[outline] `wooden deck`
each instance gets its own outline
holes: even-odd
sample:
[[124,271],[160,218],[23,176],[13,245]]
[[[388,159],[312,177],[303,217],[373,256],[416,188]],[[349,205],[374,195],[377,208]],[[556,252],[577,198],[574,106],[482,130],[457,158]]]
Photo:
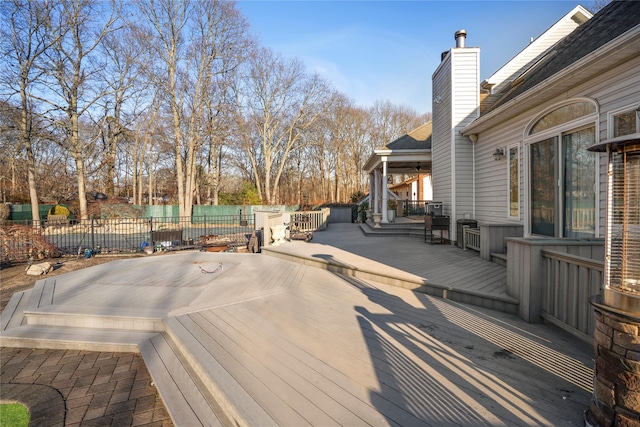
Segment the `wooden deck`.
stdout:
[[514,314],[518,312],[518,300],[506,294],[506,268],[495,263],[483,260],[473,251],[467,251],[451,245],[433,245],[424,243],[423,239],[406,236],[364,236],[357,224],[333,224],[327,231],[316,233],[310,245],[300,242],[291,242],[285,245],[267,247],[262,250],[266,254],[327,269],[421,292],[440,297],[506,312]]
[[[473,258],[457,263],[446,246],[432,247],[414,238],[416,245],[402,248],[413,260],[385,256],[385,268],[374,258],[389,250],[378,238],[351,239],[346,228],[331,226],[329,231],[316,234],[312,243],[293,242],[282,245],[278,256],[287,256],[289,249],[307,244],[296,263],[261,254],[183,252],[110,263],[40,282],[34,289],[15,295],[0,318],[2,327],[0,345],[86,349],[135,342],[176,425],[185,426],[208,425],[368,425],[372,426],[581,425],[591,396],[593,354],[590,346],[554,328],[541,324],[527,324],[511,314],[447,300],[383,283],[395,277],[403,284],[428,280],[444,289],[446,277],[457,277],[478,294],[501,293],[487,285],[491,270],[488,266],[483,279],[461,271],[473,263]],[[438,262],[450,267],[450,275],[426,269],[420,249],[442,251]],[[336,246],[329,246],[329,238],[336,239]],[[322,268],[316,268],[314,261],[320,259]],[[157,318],[163,321],[159,332]]]

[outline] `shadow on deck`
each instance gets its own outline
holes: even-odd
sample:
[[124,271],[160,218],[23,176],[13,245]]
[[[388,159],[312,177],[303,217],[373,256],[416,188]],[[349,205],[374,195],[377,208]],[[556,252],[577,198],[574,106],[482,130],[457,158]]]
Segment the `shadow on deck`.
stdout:
[[[344,275],[400,287],[447,299],[514,314],[518,313],[518,300],[506,294],[506,267],[480,259],[476,253],[448,245],[431,245],[418,238],[403,234],[381,235],[364,234],[359,224],[333,224],[326,230],[315,234],[311,243],[293,241],[277,246],[263,247],[264,254],[321,268]],[[402,223],[383,225],[384,234],[405,227]]]

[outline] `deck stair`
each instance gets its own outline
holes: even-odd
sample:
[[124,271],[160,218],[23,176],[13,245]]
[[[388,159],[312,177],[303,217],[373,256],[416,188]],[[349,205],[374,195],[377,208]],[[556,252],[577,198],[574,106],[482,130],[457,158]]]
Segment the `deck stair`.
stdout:
[[375,227],[373,222],[369,220],[359,225],[363,233],[368,236],[387,236],[391,237],[396,236],[406,236],[411,237],[424,238],[424,231],[425,227],[423,222],[415,221],[402,218],[398,218],[395,222],[391,222],[386,224],[381,224],[379,229]]
[[[449,245],[438,245],[438,249],[412,238],[389,239],[385,244],[389,253],[376,259],[367,247],[353,247],[353,251],[361,253],[361,255],[333,248],[330,254],[318,255],[325,252],[326,248],[302,242],[290,242],[284,245],[264,247],[261,252],[265,255],[311,266],[346,276],[403,288],[442,298],[514,314],[518,314],[519,300],[506,294],[505,268],[480,259],[474,254]],[[411,262],[403,253],[424,253],[424,262]],[[345,247],[349,247],[349,234],[344,232]],[[323,236],[319,235],[313,241],[320,244]],[[453,272],[451,266],[458,266]],[[378,241],[373,245],[383,244]]]
[[506,267],[507,265],[507,254],[505,253],[491,253],[491,261],[499,265],[501,265]]
[[207,342],[212,339],[193,322],[189,314],[166,318],[166,331],[141,344],[140,352],[176,425],[201,426],[211,426],[234,425],[238,426],[259,425],[274,425],[274,421],[266,413],[221,364],[207,347]]
[[52,308],[51,304],[55,280],[41,280],[36,283],[33,289],[15,293],[0,316],[1,346],[17,346],[34,348],[75,349],[98,351],[125,352],[137,351],[138,345],[153,336],[162,328],[161,319],[150,317],[143,318],[141,313],[131,316],[114,312],[104,315],[93,313],[90,307],[83,307],[73,312]]
[[[33,289],[15,293],[0,316],[0,346],[115,352],[131,352],[140,353],[175,424],[189,426],[256,425],[274,425],[274,423],[254,401],[217,362],[201,343],[206,341],[206,333],[194,326],[188,315],[170,316],[162,318],[151,317],[144,319],[142,315],[153,315],[153,313],[138,313],[128,316],[117,316],[113,314],[106,316],[84,313],[83,308],[72,314],[51,303],[56,280],[40,280]],[[230,401],[228,390],[234,390]]]

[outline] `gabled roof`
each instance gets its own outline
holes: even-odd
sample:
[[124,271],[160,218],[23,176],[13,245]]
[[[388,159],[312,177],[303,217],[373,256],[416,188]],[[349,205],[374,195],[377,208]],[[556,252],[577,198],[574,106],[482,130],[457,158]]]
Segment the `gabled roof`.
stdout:
[[624,33],[640,24],[640,1],[619,0],[613,1],[588,21],[580,26],[545,53],[541,59],[534,63],[500,93],[499,97],[486,112],[487,113],[506,103],[596,50]]
[[640,1],[617,0],[612,2],[558,43],[495,97],[494,104],[489,108],[481,111],[481,115],[462,130],[463,135],[477,134],[491,127],[498,121],[504,122],[570,90],[577,85],[590,80],[640,55]]
[[397,139],[387,144],[385,148],[389,150],[421,149],[431,149],[432,122],[428,122]]
[[482,84],[483,89],[487,90],[492,94],[500,93],[503,89],[519,76],[524,71],[528,69],[535,63],[554,45],[573,31],[579,26],[588,21],[594,15],[582,6],[578,5],[560,19],[524,48],[491,76],[486,79]]
[[363,166],[364,171],[370,172],[381,166],[383,162],[386,163],[388,173],[406,173],[409,171],[414,171],[418,165],[426,171],[430,171],[431,167],[431,147],[432,123],[428,122],[418,127],[399,138],[389,143],[380,149],[375,149]]

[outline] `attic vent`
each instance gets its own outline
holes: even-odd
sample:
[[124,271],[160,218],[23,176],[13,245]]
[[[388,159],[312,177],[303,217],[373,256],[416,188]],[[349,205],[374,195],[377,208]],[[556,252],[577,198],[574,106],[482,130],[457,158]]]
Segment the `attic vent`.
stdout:
[[588,21],[590,19],[581,12],[576,12],[571,18],[576,24],[581,25]]

